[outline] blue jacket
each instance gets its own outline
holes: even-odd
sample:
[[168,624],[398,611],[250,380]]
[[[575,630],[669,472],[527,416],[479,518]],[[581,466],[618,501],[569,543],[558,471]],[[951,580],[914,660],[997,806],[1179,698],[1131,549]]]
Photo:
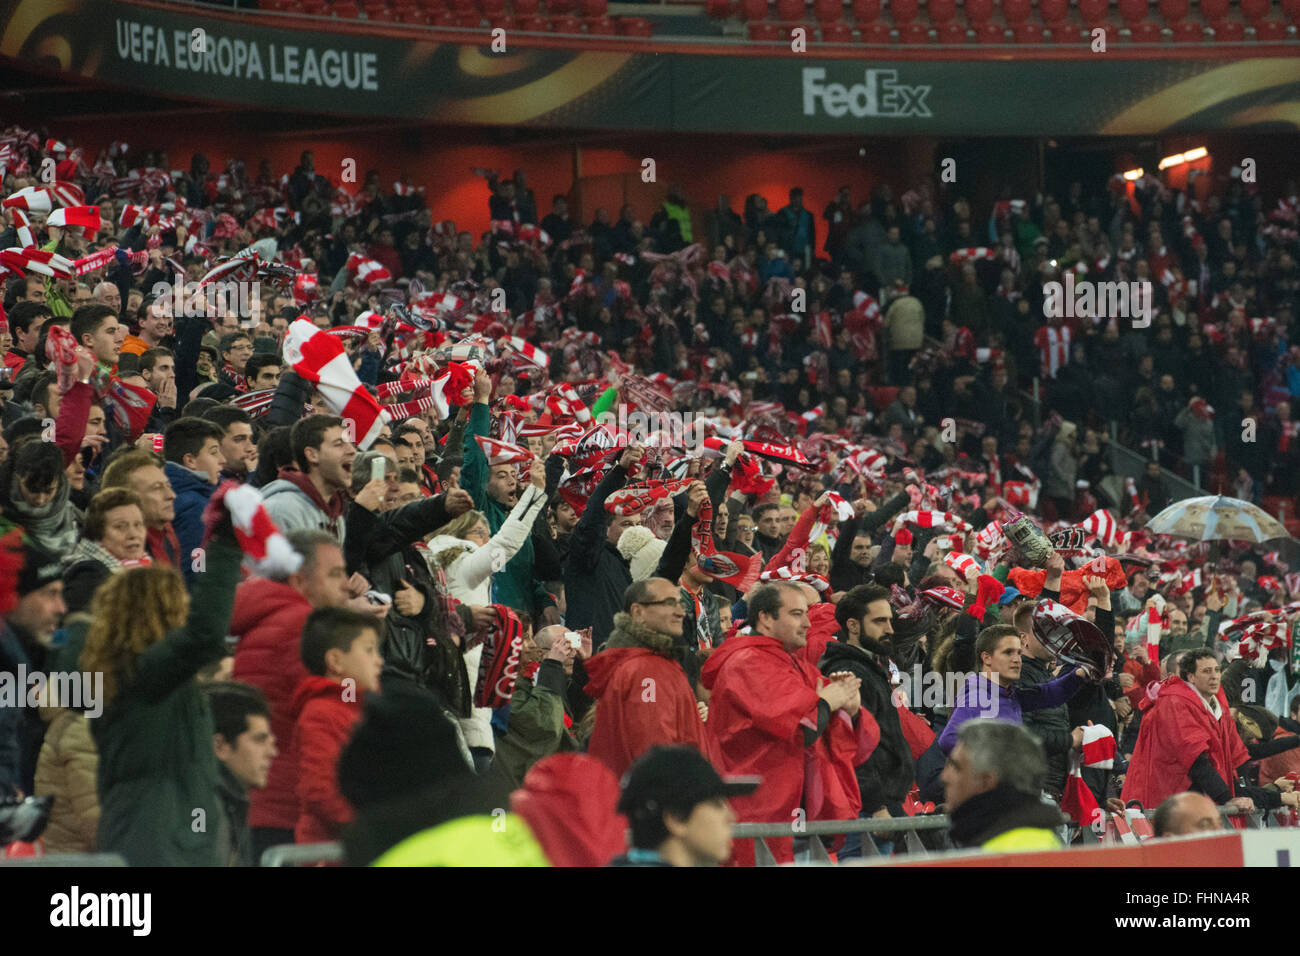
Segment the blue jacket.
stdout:
[[990,718],[1021,725],[1023,712],[1059,706],[1068,702],[1083,685],[1085,680],[1071,670],[1044,684],[1008,688],[993,684],[991,680],[982,674],[972,674],[968,677],[949,720],[939,738],[939,746],[945,754],[950,753],[957,743],[957,734],[962,724],[971,719]]
[[181,569],[188,584],[193,574],[192,552],[202,544],[204,531],[202,520],[202,513],[216,487],[180,464],[167,461],[164,466],[165,472],[175,494],[173,527],[179,543]]

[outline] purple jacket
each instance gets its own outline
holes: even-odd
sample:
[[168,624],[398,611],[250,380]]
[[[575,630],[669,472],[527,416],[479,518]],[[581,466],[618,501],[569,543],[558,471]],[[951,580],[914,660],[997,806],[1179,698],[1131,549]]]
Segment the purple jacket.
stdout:
[[959,694],[952,714],[939,739],[939,745],[945,754],[950,753],[957,741],[957,734],[962,724],[971,719],[990,718],[1021,725],[1023,712],[1062,705],[1072,698],[1086,681],[1072,669],[1052,681],[1031,687],[1005,688],[995,684],[982,674],[971,674]]

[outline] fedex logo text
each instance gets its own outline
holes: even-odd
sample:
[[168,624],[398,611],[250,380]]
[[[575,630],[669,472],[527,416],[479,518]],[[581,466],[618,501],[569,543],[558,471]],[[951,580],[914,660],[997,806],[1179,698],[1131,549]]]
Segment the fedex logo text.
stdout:
[[897,82],[898,71],[882,69],[868,69],[864,71],[864,82],[846,86],[840,83],[826,83],[826,68],[803,68],[803,112],[805,116],[815,116],[820,110],[830,117],[903,117],[913,116],[927,118],[933,115],[925,101],[931,90],[929,85],[906,86]]

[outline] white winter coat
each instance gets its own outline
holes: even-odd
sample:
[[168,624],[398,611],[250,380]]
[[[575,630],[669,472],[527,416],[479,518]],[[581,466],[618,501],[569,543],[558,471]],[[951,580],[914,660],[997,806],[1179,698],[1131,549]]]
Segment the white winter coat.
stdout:
[[[437,555],[452,548],[465,550],[444,571],[449,593],[458,602],[469,605],[491,605],[491,576],[494,570],[502,568],[522,547],[531,533],[535,520],[546,502],[545,492],[530,484],[525,486],[514,509],[498,531],[485,546],[480,547],[470,541],[441,534],[429,542],[428,553],[431,566],[438,567]],[[492,709],[475,707],[471,717],[461,719],[460,724],[468,746],[495,750],[491,723]],[[463,654],[471,691],[477,686],[482,643]]]

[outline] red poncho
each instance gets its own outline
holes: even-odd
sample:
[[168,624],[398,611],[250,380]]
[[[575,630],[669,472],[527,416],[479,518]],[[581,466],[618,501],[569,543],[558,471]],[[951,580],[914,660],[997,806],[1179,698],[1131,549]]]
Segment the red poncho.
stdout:
[[689,680],[680,664],[647,649],[630,647],[604,649],[585,664],[589,679],[584,691],[597,700],[594,726],[587,753],[603,762],[619,779],[639,756],[655,745],[690,745],[704,752],[703,727]]
[[[706,733],[710,759],[722,775],[759,775],[763,781],[752,795],[731,800],[739,821],[792,824],[800,819],[796,811],[803,810],[807,820],[854,819],[861,811],[861,798],[854,768],[868,758],[880,740],[879,726],[864,709],[854,721],[842,710],[833,714],[829,728],[809,747],[804,744],[803,728],[815,725],[823,679],[814,666],[791,655],[777,639],[760,635],[734,635],[713,652],[704,666],[701,681],[711,692]],[[791,837],[766,841],[777,862],[791,862],[794,854]],[[754,865],[754,850],[750,840],[736,840],[733,865]]]
[[[1082,569],[1065,571],[1062,575],[1059,602],[1081,616],[1086,612],[1089,592],[1083,582],[1084,575],[1093,576],[1096,574],[1086,566]],[[1008,575],[1008,583],[1016,588],[1023,595],[1035,598],[1042,590],[1046,575],[1046,570],[1032,570],[1021,568],[1012,568]],[[1118,561],[1112,557],[1106,557],[1106,581],[1112,592],[1125,587],[1128,581]]]
[[1223,715],[1216,721],[1198,692],[1176,674],[1148,688],[1156,694],[1142,702],[1143,716],[1138,738],[1123,787],[1123,801],[1138,800],[1146,809],[1154,809],[1168,796],[1188,790],[1191,784],[1189,773],[1192,764],[1201,753],[1207,752],[1214,769],[1235,794],[1236,768],[1251,759],[1237,731],[1224,690],[1219,689],[1218,702]]

